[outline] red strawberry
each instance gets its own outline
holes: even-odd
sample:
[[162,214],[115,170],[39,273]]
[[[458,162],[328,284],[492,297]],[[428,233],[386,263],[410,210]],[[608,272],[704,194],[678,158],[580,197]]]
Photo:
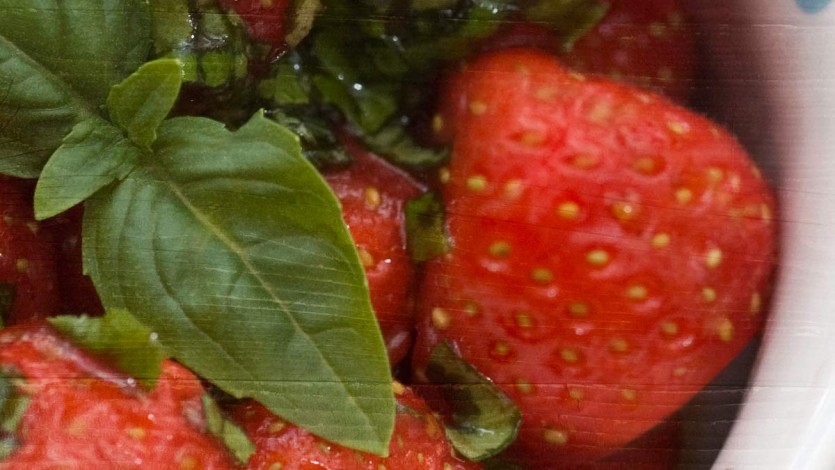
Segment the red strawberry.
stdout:
[[0,176],[0,312],[4,321],[10,324],[53,315],[58,312],[58,292],[56,276],[55,246],[52,236],[35,221],[31,201],[32,191],[24,182]]
[[274,50],[279,50],[285,47],[285,38],[289,24],[292,5],[291,0],[219,0],[220,7],[228,11],[233,11],[243,20],[248,34],[253,40],[270,44]]
[[235,468],[231,455],[219,441],[205,433],[205,425],[201,398],[204,391],[198,379],[187,370],[172,361],[163,362],[161,375],[153,392],[141,391],[133,382],[101,365],[56,334],[49,327],[20,326],[0,330],[0,363],[8,375],[23,376],[17,391],[30,399],[15,434],[20,445],[10,456],[0,462],[0,469],[111,469],[172,468],[230,469]]
[[83,206],[79,205],[52,219],[45,221],[46,229],[52,232],[58,248],[57,253],[58,263],[57,267],[61,302],[61,314],[84,314],[94,316],[103,315],[104,309],[90,277],[83,273],[83,267],[81,237],[81,231],[83,215]]
[[418,376],[433,345],[444,338],[513,399],[523,412],[523,426],[513,452],[534,468],[557,468],[564,461],[602,456],[631,441],[675,411],[714,377],[760,329],[775,249],[774,201],[766,184],[740,144],[717,125],[662,98],[616,82],[588,79],[565,71],[551,56],[533,50],[509,49],[489,54],[464,67],[451,80],[444,96],[444,116],[437,119],[453,137],[452,162],[443,173],[447,228],[453,248],[447,255],[428,263],[419,297],[419,323],[415,366]]
[[375,155],[366,151],[356,142],[346,139],[345,144],[354,161],[348,168],[326,174],[325,178],[342,204],[343,217],[357,246],[368,280],[372,304],[383,333],[391,363],[396,364],[405,356],[410,346],[414,321],[410,298],[413,278],[413,264],[406,250],[405,229],[405,206],[408,200],[419,195],[421,187],[408,175]]
[[398,405],[394,432],[389,449],[389,455],[385,458],[359,452],[324,441],[302,429],[284,422],[255,401],[248,400],[231,406],[231,416],[244,430],[256,446],[256,452],[250,459],[246,468],[250,470],[267,470],[278,468],[285,470],[392,470],[408,469],[423,470],[474,470],[482,468],[479,464],[458,460],[446,439],[442,425],[421,399],[397,383],[395,388]]
[[688,24],[677,0],[609,0],[609,11],[598,24],[575,43],[571,49],[563,58],[570,67],[582,72],[605,75],[656,91],[683,102],[692,94],[695,60],[693,33]]

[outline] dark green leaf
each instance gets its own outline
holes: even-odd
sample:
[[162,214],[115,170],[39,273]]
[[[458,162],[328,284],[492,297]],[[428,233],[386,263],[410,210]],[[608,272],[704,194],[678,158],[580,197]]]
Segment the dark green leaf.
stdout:
[[11,310],[14,302],[16,291],[14,284],[4,282],[0,282],[0,327],[2,327],[2,320]]
[[576,40],[581,37],[601,20],[608,10],[608,3],[597,0],[538,0],[525,10],[525,15],[528,20],[542,24],[561,33],[564,48],[570,48]]
[[510,398],[472,366],[455,353],[447,343],[441,343],[433,350],[427,370],[427,377],[439,386],[444,398],[452,407],[452,414],[446,425],[446,433],[452,444],[459,453],[470,460],[479,461],[496,455],[509,445],[516,437],[521,420],[521,413]]
[[450,248],[447,235],[445,231],[444,212],[443,204],[438,194],[430,192],[408,202],[406,209],[406,221],[407,247],[413,260],[420,262],[428,260],[448,252]]
[[0,461],[12,453],[19,447],[19,442],[15,435],[24,413],[28,406],[30,400],[16,393],[14,387],[13,380],[4,374],[0,373]]
[[245,464],[256,450],[256,446],[240,427],[231,421],[225,418],[217,404],[209,394],[203,394],[202,401],[208,432],[219,438],[241,463]]
[[34,198],[35,214],[38,219],[44,219],[58,214],[79,203],[103,187],[116,180],[124,178],[138,162],[142,152],[114,126],[100,118],[92,118],[79,123],[64,140],[64,142],[47,162],[38,181]]
[[103,317],[74,316],[61,316],[50,318],[49,322],[79,346],[109,360],[121,371],[147,384],[153,383],[160,374],[161,362],[168,356],[156,339],[156,335],[127,312],[119,309],[110,309]]
[[0,173],[29,177],[37,176],[48,157],[60,144],[62,139],[77,122],[97,115],[111,87],[137,68],[146,59],[150,46],[150,20],[147,4],[141,0],[0,0],[0,128]]
[[426,170],[438,166],[447,160],[449,153],[449,148],[434,149],[421,146],[415,143],[400,123],[393,123],[385,126],[377,133],[363,136],[363,140],[371,150],[384,156],[389,160],[401,167],[405,167],[415,170]]
[[171,59],[158,59],[144,64],[135,72],[123,81],[112,88],[106,102],[107,109],[113,123],[126,132],[129,139],[142,148],[149,148],[156,138],[156,130],[172,109],[178,97],[183,79],[182,67],[179,61]]
[[124,308],[159,335],[159,341],[176,358],[232,396],[255,398],[281,417],[333,442],[380,454],[386,454],[395,416],[389,366],[380,331],[371,309],[364,274],[337,201],[320,175],[303,156],[295,135],[259,114],[233,134],[219,123],[202,118],[174,118],[163,123],[146,166],[134,170],[125,180],[87,201],[84,222],[84,262],[106,306]]

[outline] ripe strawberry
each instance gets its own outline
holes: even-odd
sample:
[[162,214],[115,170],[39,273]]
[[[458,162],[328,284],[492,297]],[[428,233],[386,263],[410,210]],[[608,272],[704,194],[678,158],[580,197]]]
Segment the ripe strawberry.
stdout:
[[563,59],[572,68],[585,73],[605,75],[664,94],[684,103],[692,93],[695,64],[695,51],[692,31],[687,22],[677,0],[643,0],[639,2],[627,0],[609,0],[609,9],[602,21],[577,41]]
[[256,446],[256,451],[247,464],[247,470],[267,470],[277,468],[284,470],[393,470],[405,469],[436,470],[473,470],[483,468],[478,464],[457,459],[446,439],[442,425],[422,400],[403,386],[396,384],[395,391],[398,404],[394,432],[387,457],[383,458],[375,455],[362,453],[324,441],[302,429],[284,422],[255,401],[249,400],[233,405],[230,410],[232,419],[241,426]]
[[57,266],[60,297],[60,314],[84,314],[97,317],[105,312],[103,306],[90,277],[83,273],[83,266],[81,240],[81,232],[83,213],[83,206],[79,205],[66,212],[51,219],[45,220],[45,229],[53,233],[57,247]]
[[168,361],[163,363],[161,375],[153,391],[145,392],[128,379],[104,367],[44,326],[21,326],[0,330],[0,362],[6,375],[21,376],[18,392],[29,399],[15,435],[20,444],[10,456],[0,462],[0,469],[87,469],[182,468],[227,469],[235,468],[231,455],[217,439],[205,433],[205,424],[201,398],[204,391],[198,379],[181,365]]
[[39,223],[35,221],[31,201],[31,188],[27,187],[24,182],[0,176],[0,314],[6,323],[11,324],[38,318],[43,318],[58,312],[58,294],[54,242],[50,233],[42,229]]
[[447,228],[453,249],[446,255],[428,263],[419,296],[419,324],[414,366],[418,376],[434,343],[448,339],[461,355],[502,388],[522,409],[523,425],[513,451],[533,468],[557,468],[562,462],[601,456],[629,442],[672,413],[713,378],[760,329],[775,248],[774,202],[767,186],[739,143],[715,124],[663,98],[613,81],[588,79],[565,71],[551,56],[533,50],[509,49],[484,55],[455,74],[443,96],[443,116],[435,120],[453,139],[452,160],[443,177]]
[[405,356],[412,342],[412,332],[414,321],[411,299],[414,267],[406,250],[405,229],[405,206],[408,200],[419,195],[422,189],[410,176],[373,154],[364,150],[357,142],[346,139],[345,144],[354,161],[347,169],[329,172],[324,176],[341,203],[344,219],[357,246],[368,280],[372,305],[383,333],[391,364],[396,364]]
[[241,18],[245,25],[248,34],[253,40],[270,44],[275,51],[285,48],[285,38],[289,24],[292,5],[291,0],[219,0],[220,7],[228,11],[233,11]]

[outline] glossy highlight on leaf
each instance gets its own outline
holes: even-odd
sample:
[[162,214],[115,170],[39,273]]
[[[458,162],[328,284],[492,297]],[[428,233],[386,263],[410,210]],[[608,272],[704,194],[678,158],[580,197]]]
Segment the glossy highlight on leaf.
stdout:
[[279,416],[335,443],[385,455],[394,424],[394,400],[386,351],[370,305],[365,277],[336,199],[314,167],[303,156],[296,135],[259,114],[234,133],[219,123],[205,118],[175,118],[162,123],[152,153],[126,179],[96,194],[86,203],[83,242],[85,264],[107,308],[124,308],[159,336],[159,342],[177,359],[234,397],[254,397]]

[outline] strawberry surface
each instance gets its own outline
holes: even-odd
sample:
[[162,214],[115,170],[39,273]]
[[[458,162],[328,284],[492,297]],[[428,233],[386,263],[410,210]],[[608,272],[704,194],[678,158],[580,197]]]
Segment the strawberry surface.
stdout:
[[38,318],[42,318],[58,313],[59,296],[57,283],[55,243],[51,233],[43,228],[34,218],[31,200],[31,189],[22,181],[0,176],[0,255],[0,311],[5,322],[11,324]]
[[395,392],[398,405],[394,431],[389,449],[389,455],[385,458],[356,451],[321,440],[303,429],[284,422],[255,401],[248,400],[232,405],[230,411],[232,419],[240,425],[256,445],[256,452],[250,459],[246,468],[250,470],[271,470],[277,468],[284,470],[397,470],[404,469],[439,470],[474,470],[482,468],[479,464],[462,461],[453,454],[452,448],[446,439],[442,425],[419,397],[401,385],[395,384]]
[[692,31],[677,0],[643,0],[639,2],[624,0],[609,0],[609,9],[600,23],[578,40],[562,58],[571,67],[578,71],[608,76],[662,93],[685,103],[693,91],[696,56]]
[[0,469],[137,469],[144,468],[167,469],[231,469],[236,467],[230,454],[220,442],[206,433],[201,397],[205,393],[199,381],[190,371],[171,361],[163,362],[161,375],[152,391],[147,392],[138,388],[134,382],[102,365],[57,335],[49,327],[21,326],[0,330],[0,362],[6,375],[22,377],[16,390],[29,400],[15,435],[20,444],[10,456],[0,462]]
[[368,280],[372,306],[381,328],[391,363],[396,365],[406,354],[411,345],[414,319],[411,302],[414,268],[406,248],[405,227],[405,206],[409,199],[421,194],[421,187],[408,175],[372,153],[366,151],[356,142],[346,138],[345,145],[353,159],[349,168],[328,172],[324,177],[340,201],[344,219],[355,242]]
[[57,248],[56,252],[59,295],[60,293],[60,314],[82,314],[97,316],[104,314],[104,308],[90,277],[83,273],[82,233],[83,205],[77,205],[66,212],[44,222],[45,229],[52,232]]
[[226,10],[235,12],[242,20],[250,37],[254,40],[270,44],[275,50],[285,48],[285,38],[289,24],[289,15],[291,11],[292,3],[288,0],[219,0],[220,6]]
[[443,339],[503,389],[523,411],[523,426],[510,452],[533,468],[554,469],[571,462],[600,458],[634,439],[675,411],[714,377],[761,328],[775,252],[774,201],[765,181],[740,144],[717,125],[663,98],[623,84],[569,73],[550,56],[534,50],[510,49],[490,53],[465,66],[449,80],[443,98],[437,129],[453,141],[453,160],[442,173],[447,228],[453,248],[449,253],[428,263],[419,296],[419,331],[414,363],[418,378],[433,346]]

